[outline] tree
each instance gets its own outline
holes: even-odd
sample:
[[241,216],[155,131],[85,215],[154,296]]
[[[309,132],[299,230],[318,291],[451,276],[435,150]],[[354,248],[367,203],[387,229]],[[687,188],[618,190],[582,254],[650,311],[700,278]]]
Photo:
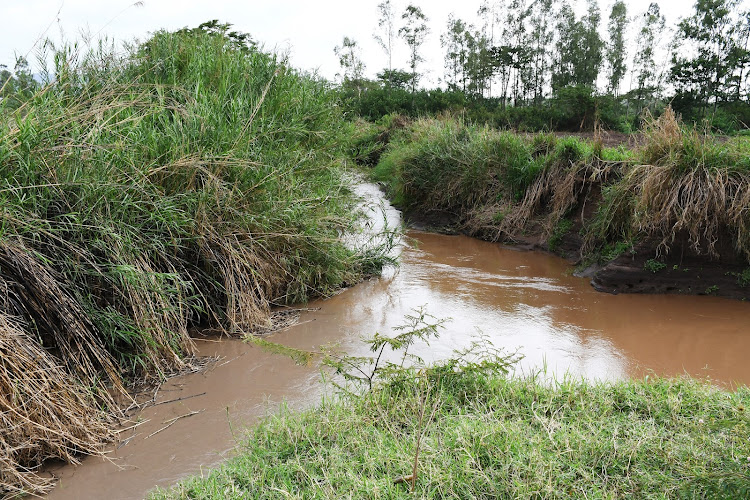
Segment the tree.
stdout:
[[671,76],[678,94],[687,94],[700,103],[704,111],[711,102],[715,108],[718,102],[742,98],[742,75],[750,62],[750,58],[746,46],[742,46],[742,32],[746,29],[749,17],[747,12],[737,12],[741,0],[697,0],[694,6],[695,11],[693,15],[680,21],[677,28],[676,40],[693,49],[692,53],[681,48],[679,52],[675,51],[672,56]]
[[529,9],[530,33],[530,56],[532,62],[527,73],[525,88],[537,104],[543,98],[549,69],[549,47],[553,40],[552,21],[553,12],[552,8],[553,0],[536,0]]
[[403,38],[409,49],[409,67],[412,73],[411,84],[411,89],[414,93],[420,76],[417,70],[418,64],[424,60],[419,51],[429,31],[427,24],[428,19],[419,7],[409,4],[402,15],[402,19],[405,23],[398,31],[399,36]]
[[562,88],[572,85],[574,80],[574,68],[576,57],[577,33],[578,29],[574,11],[568,2],[564,0],[558,13],[558,21],[556,27],[558,34],[558,38],[556,44],[556,55],[555,68],[552,77],[552,87],[555,92]]
[[594,88],[598,78],[603,58],[603,53],[604,43],[600,35],[598,30],[601,18],[600,10],[596,0],[588,0],[588,12],[581,20],[579,24],[580,36],[579,53],[576,62],[575,80],[577,85],[582,85]]
[[568,1],[563,3],[558,16],[557,30],[559,34],[556,46],[557,58],[555,72],[552,78],[552,86],[555,91],[570,85],[587,87],[593,89],[597,81],[603,57],[603,51],[604,43],[599,35],[598,28],[601,17],[598,5],[595,0],[589,0],[588,12],[578,21]]
[[655,94],[658,90],[658,82],[657,69],[654,57],[660,34],[664,31],[665,23],[665,18],[660,12],[659,5],[655,2],[650,4],[646,11],[642,16],[641,28],[639,32],[637,49],[633,59],[633,75],[636,80],[636,95],[639,100],[645,99],[648,94]]
[[467,32],[470,31],[471,25],[467,25],[463,20],[457,19],[452,14],[448,16],[447,29],[440,37],[441,45],[445,50],[445,78],[449,90],[466,90],[466,73],[468,54]]
[[342,70],[341,78],[343,83],[353,83],[356,85],[362,80],[364,72],[364,64],[360,56],[359,46],[355,40],[348,37],[344,36],[341,46],[336,46],[333,51],[339,59],[339,63]]
[[376,75],[377,79],[386,87],[395,89],[406,90],[411,84],[412,78],[412,74],[408,72],[396,69],[397,70],[391,70],[385,69]]
[[621,0],[617,0],[613,5],[610,13],[608,26],[609,40],[606,49],[606,55],[609,69],[608,80],[609,91],[616,96],[619,94],[620,85],[627,69],[625,64],[626,56],[625,37],[628,21],[626,4]]
[[394,35],[394,24],[395,14],[390,0],[386,0],[377,5],[380,16],[378,22],[378,26],[382,33],[373,35],[375,40],[385,52],[388,59],[388,70],[393,71],[392,60]]
[[29,99],[38,88],[39,86],[38,82],[34,79],[27,61],[24,57],[18,56],[16,62],[13,72],[9,71],[5,65],[0,65],[0,106],[10,109],[16,109]]
[[500,51],[505,58],[511,62],[508,78],[512,83],[512,88],[513,104],[518,105],[523,95],[521,88],[522,78],[521,74],[524,69],[527,68],[531,58],[526,41],[526,19],[528,15],[528,11],[525,0],[514,0],[507,6],[505,29],[503,35],[504,40],[506,41],[505,50]]
[[489,40],[483,32],[477,31],[466,31],[466,37],[467,45],[469,49],[466,72],[467,80],[467,89],[470,93],[481,96],[485,95],[489,88],[489,83],[492,77],[494,71],[491,54],[491,48],[489,44]]

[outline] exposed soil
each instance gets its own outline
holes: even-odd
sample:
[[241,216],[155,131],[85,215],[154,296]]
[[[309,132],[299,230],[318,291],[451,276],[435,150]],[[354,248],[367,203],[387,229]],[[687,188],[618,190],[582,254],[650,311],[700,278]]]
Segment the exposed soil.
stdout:
[[[643,241],[611,261],[600,265],[591,265],[578,271],[577,276],[590,277],[592,286],[597,290],[614,294],[625,293],[711,295],[750,301],[750,284],[743,283],[742,274],[748,267],[747,261],[736,253],[731,243],[731,235],[724,233],[716,248],[721,258],[714,258],[703,253],[696,253],[686,237],[676,238],[667,254],[659,248],[660,240],[652,239]],[[552,249],[546,240],[542,224],[532,224],[524,234],[502,243],[521,250],[542,250],[564,257],[572,264],[581,266],[583,240],[579,232],[585,220],[592,216],[596,209],[600,195],[592,192],[589,197],[589,203],[583,205],[571,218],[573,224],[570,230],[560,238]],[[405,210],[404,219],[410,227],[446,234],[464,233],[459,214],[443,211],[431,211],[427,213]]]

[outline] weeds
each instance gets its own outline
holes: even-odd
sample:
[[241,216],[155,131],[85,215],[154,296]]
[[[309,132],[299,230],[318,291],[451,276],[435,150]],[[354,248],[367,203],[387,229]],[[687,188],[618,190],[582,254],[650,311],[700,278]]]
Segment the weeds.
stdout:
[[655,259],[648,259],[644,265],[644,269],[654,274],[666,268],[667,266],[666,264]]
[[[367,395],[326,401],[316,408],[298,414],[284,409],[251,430],[236,456],[218,469],[152,494],[150,498],[302,497],[309,498],[361,497],[404,498],[581,498],[585,497],[742,498],[750,492],[747,459],[750,453],[746,412],[750,394],[744,387],[731,394],[696,380],[652,379],[615,383],[596,383],[567,379],[549,384],[534,377],[507,378],[499,374],[441,366],[386,383]],[[418,476],[413,474],[415,458],[419,458]]]

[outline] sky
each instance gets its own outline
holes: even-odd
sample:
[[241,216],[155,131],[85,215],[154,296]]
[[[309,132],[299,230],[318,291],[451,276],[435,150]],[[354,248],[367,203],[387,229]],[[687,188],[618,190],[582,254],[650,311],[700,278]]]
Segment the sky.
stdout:
[[[33,67],[38,40],[46,38],[71,41],[83,39],[82,33],[92,38],[106,36],[120,43],[137,39],[143,40],[158,29],[174,30],[184,27],[195,27],[204,21],[215,19],[233,24],[234,29],[248,33],[266,49],[288,53],[293,66],[303,70],[316,71],[323,77],[334,79],[340,68],[333,50],[346,35],[358,41],[366,68],[366,75],[371,77],[388,65],[386,57],[372,37],[377,29],[379,0],[279,0],[269,1],[247,0],[144,0],[138,3],[131,0],[0,0],[0,64],[14,65],[16,55],[27,56]],[[445,28],[449,14],[477,24],[476,13],[481,0],[411,0],[414,4],[420,6],[429,19],[430,33],[423,50],[426,60],[420,68],[427,73],[423,84],[430,86],[438,85],[443,73],[443,51],[440,46],[439,35]],[[685,0],[660,0],[659,4],[670,27],[681,17],[690,15],[693,3]],[[400,40],[394,52],[394,67],[407,68],[407,50]],[[626,1],[629,17],[645,11],[651,0]],[[613,0],[599,0],[604,28]],[[399,18],[409,0],[393,0]],[[585,1],[579,0],[575,3],[577,12],[585,10]]]

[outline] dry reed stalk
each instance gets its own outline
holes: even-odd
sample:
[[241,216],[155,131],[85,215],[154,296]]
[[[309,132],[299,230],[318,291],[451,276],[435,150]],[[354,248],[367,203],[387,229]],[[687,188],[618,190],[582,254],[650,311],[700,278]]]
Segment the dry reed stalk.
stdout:
[[226,304],[225,310],[228,330],[233,333],[268,328],[271,322],[270,301],[279,294],[282,281],[279,266],[275,266],[271,260],[263,257],[266,252],[260,242],[255,242],[249,234],[242,238],[238,235],[221,236],[213,229],[206,228],[201,243],[201,252],[208,263],[216,268],[222,278]]
[[70,383],[70,376],[60,363],[26,332],[24,324],[19,318],[0,312],[0,495],[30,494],[41,495],[52,487],[52,481],[36,474],[36,469],[47,459],[56,458],[77,464],[77,455],[81,453],[95,454],[100,452],[100,446],[113,438],[111,423],[90,394],[86,394],[79,385]]
[[56,351],[70,373],[89,386],[97,387],[103,373],[122,394],[126,392],[112,358],[106,350],[93,325],[77,300],[68,291],[64,285],[64,279],[41,261],[19,241],[11,242],[7,240],[0,243],[0,281],[5,282],[6,297],[0,301],[5,313],[24,317],[35,325],[35,329],[43,336],[42,341]]

